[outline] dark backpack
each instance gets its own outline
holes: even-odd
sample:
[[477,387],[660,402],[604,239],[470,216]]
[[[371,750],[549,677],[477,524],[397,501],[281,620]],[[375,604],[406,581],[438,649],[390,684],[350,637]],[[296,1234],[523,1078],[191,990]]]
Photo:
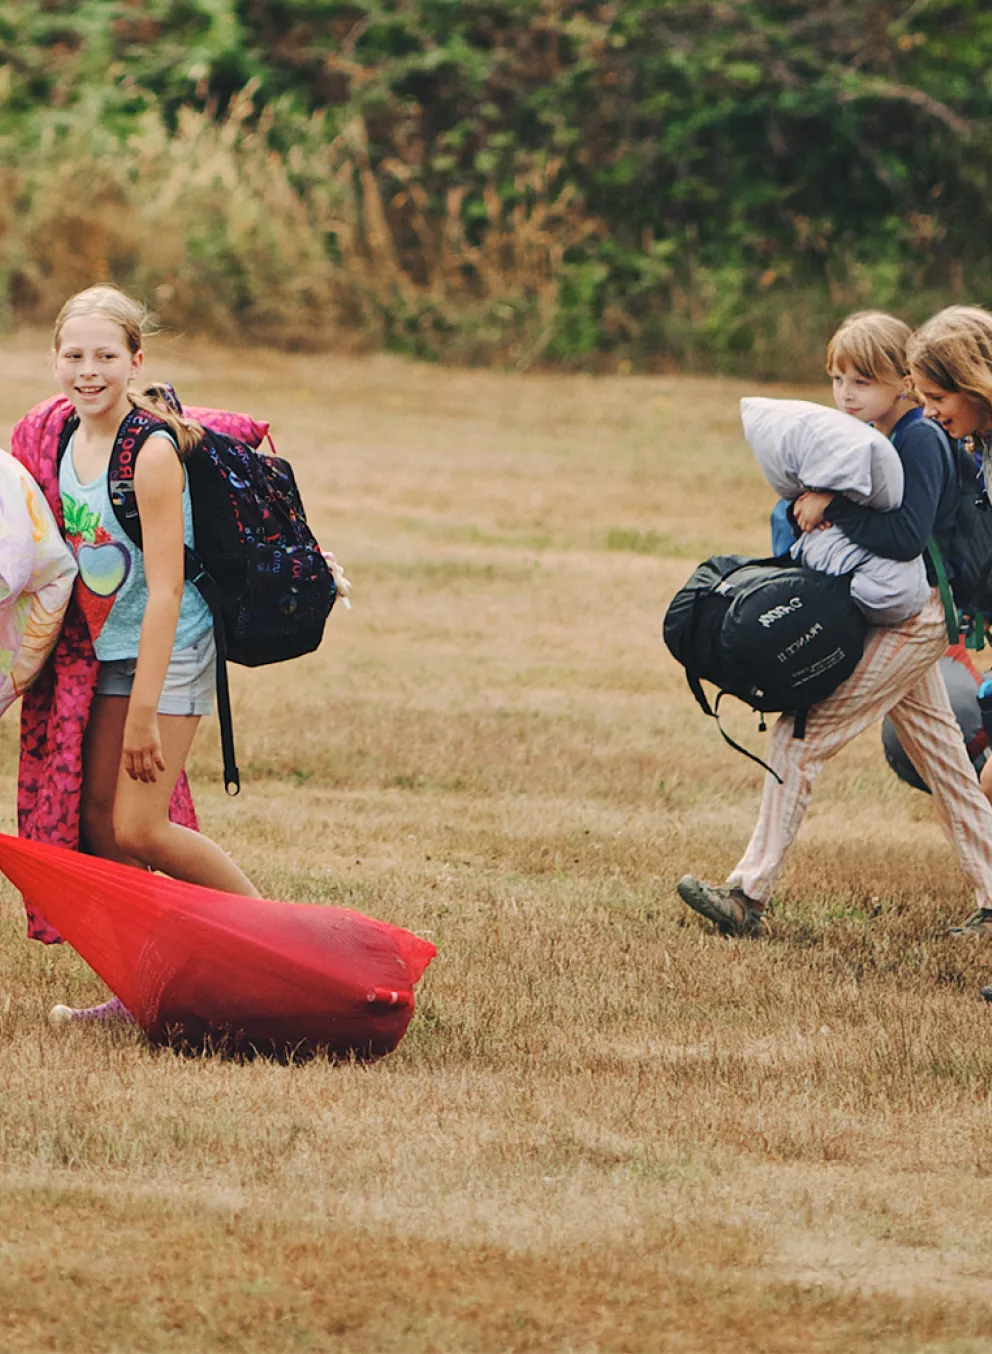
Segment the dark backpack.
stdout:
[[[787,558],[756,560],[740,555],[715,556],[701,564],[671,602],[664,620],[663,635],[670,652],[685,668],[689,686],[705,714],[717,718],[722,695],[731,693],[759,712],[795,712],[795,737],[803,737],[809,708],[832,693],[854,670],[863,654],[866,621],[850,595],[850,576],[836,577],[801,567]],[[711,681],[720,691],[712,709],[700,682]],[[737,750],[765,765],[728,737],[721,727],[724,738]]]
[[[984,727],[985,713],[978,697],[983,682],[982,675],[974,665],[961,642],[947,650],[938,665],[950,703],[970,760],[979,775],[989,755],[989,739]],[[885,757],[890,768],[904,783],[930,794],[930,789],[918,772],[902,745],[891,716],[886,716],[882,728],[882,740]]]
[[950,577],[950,589],[957,606],[970,616],[992,614],[992,514],[974,456],[959,443],[947,443],[951,467],[939,518],[950,523],[928,547],[932,559],[936,544]]
[[[197,587],[211,611],[217,650],[217,689],[226,789],[235,795],[241,787],[235,758],[226,661],[253,666],[284,661],[316,650],[336,596],[336,581],[309,527],[293,472],[286,460],[262,452],[206,426],[203,440],[185,462],[191,493],[195,549],[185,548],[185,578]],[[112,508],[123,531],[139,549],[143,544],[133,479],[136,460],[150,434],[169,430],[165,423],[144,410],[133,409],[118,429],[108,468],[108,488]],[[59,463],[79,421],[72,415],[62,430],[58,453]],[[180,407],[170,387],[156,388],[154,394]]]

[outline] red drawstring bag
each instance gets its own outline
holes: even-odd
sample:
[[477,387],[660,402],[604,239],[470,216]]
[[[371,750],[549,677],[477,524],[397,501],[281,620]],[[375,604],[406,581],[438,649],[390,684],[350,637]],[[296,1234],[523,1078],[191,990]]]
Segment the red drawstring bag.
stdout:
[[405,930],[347,909],[238,897],[58,847],[0,834],[0,869],[104,980],[154,1042],[197,1044],[210,1037],[232,1050],[249,1049],[281,1055],[325,1049],[332,1056],[374,1057],[393,1051],[406,1031],[414,1010],[414,986],[435,954],[435,946]]

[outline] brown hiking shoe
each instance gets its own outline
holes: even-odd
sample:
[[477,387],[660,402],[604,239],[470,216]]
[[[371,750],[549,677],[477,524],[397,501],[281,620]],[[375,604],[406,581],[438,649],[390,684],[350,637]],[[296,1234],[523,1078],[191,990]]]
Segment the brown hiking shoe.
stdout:
[[762,933],[762,906],[751,899],[738,887],[709,885],[687,874],[677,883],[677,891],[682,900],[695,911],[715,923],[721,934],[735,936],[756,936]]
[[949,928],[947,934],[956,937],[981,937],[992,938],[992,909],[979,908],[973,913],[959,926]]

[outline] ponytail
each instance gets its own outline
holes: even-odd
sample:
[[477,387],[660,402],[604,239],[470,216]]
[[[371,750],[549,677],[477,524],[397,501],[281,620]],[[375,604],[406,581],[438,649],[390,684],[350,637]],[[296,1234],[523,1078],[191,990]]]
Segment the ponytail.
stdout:
[[206,433],[202,425],[183,416],[180,403],[171,387],[163,384],[151,386],[141,392],[129,388],[128,397],[134,407],[152,415],[164,423],[176,441],[180,460],[184,463],[201,443]]

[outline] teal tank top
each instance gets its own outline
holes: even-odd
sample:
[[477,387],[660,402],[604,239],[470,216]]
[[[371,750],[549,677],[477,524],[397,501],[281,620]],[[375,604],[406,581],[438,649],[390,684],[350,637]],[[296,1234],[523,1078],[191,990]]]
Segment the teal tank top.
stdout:
[[[59,485],[65,521],[65,539],[74,553],[78,568],[76,594],[86,619],[97,658],[102,662],[137,658],[141,626],[148,598],[142,551],[131,542],[121,528],[111,506],[106,471],[91,483],[82,484],[76,475],[73,456],[74,436],[69,441],[59,469]],[[199,591],[190,583],[185,582],[173,652],[188,648],[212,625],[211,614]],[[189,548],[194,545],[190,491],[187,478],[182,495],[184,541]]]

